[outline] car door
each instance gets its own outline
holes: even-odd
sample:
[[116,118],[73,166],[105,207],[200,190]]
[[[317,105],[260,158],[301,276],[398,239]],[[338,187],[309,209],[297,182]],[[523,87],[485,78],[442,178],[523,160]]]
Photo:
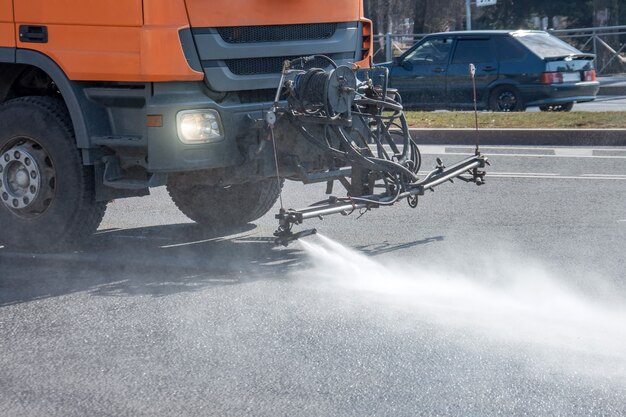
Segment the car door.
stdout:
[[498,78],[499,71],[499,65],[491,37],[458,38],[447,74],[447,84],[448,98],[451,108],[473,108],[473,86],[469,71],[470,64],[474,64],[476,71],[475,75],[477,99],[478,104],[486,102],[489,85]]
[[20,32],[17,41],[17,47],[23,49],[36,50],[52,58],[66,73],[69,78],[75,80],[91,80],[124,81],[136,79],[146,62],[142,60],[142,46],[143,4],[141,0],[13,0],[16,30]]
[[445,107],[447,103],[446,92],[446,73],[453,42],[453,37],[441,37],[437,38],[426,39],[400,58],[397,65],[393,66],[390,73],[391,87],[399,89],[404,105],[410,107],[437,108]]

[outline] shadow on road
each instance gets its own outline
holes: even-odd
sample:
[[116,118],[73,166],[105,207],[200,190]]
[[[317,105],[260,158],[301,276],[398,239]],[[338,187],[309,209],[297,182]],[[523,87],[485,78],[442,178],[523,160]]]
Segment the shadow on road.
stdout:
[[375,256],[389,253],[404,249],[406,249],[435,242],[440,242],[444,240],[444,236],[436,236],[421,240],[399,244],[393,244],[386,241],[380,243],[369,245],[362,245],[355,248],[360,251],[369,256]]
[[[191,223],[130,229],[101,230],[79,251],[37,254],[0,249],[0,306],[83,292],[96,296],[146,296],[157,297],[200,290],[208,288],[247,283],[261,279],[283,280],[288,278],[295,269],[307,267],[307,257],[296,245],[286,248],[275,245],[272,237],[259,236],[255,225],[249,224],[238,229],[220,233],[207,230],[196,224]],[[371,256],[443,240],[442,236],[396,245],[386,242],[356,248]]]
[[239,229],[221,233],[209,231],[195,224],[178,224],[132,229],[100,231],[79,251],[44,254],[36,254],[0,249],[0,265],[3,272],[0,276],[0,306],[86,291],[98,296],[135,296],[139,295],[160,296],[193,291],[212,286],[232,285],[260,279],[283,279],[294,266],[304,263],[303,253],[294,247],[284,248],[275,246],[272,239],[251,235],[256,226],[249,224]]

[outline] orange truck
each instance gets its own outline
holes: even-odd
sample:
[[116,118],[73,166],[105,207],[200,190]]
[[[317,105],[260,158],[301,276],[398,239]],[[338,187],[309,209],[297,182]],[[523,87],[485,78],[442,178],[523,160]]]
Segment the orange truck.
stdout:
[[[256,126],[273,102],[284,62],[297,57],[323,55],[342,65],[366,67],[371,60],[371,23],[363,17],[362,0],[0,0],[0,244],[25,248],[49,248],[78,241],[93,233],[101,222],[107,203],[116,198],[148,195],[150,187],[166,185],[175,203],[188,217],[199,222],[223,226],[249,222],[265,214],[274,204],[281,190],[271,153],[262,146],[268,135]],[[318,66],[328,66],[322,59]]]

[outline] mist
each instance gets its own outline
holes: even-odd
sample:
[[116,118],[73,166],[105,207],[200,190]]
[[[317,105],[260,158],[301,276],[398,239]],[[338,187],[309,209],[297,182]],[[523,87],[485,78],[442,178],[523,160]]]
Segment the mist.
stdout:
[[445,256],[438,260],[422,259],[379,262],[323,236],[300,242],[311,261],[311,267],[302,279],[340,291],[349,291],[351,298],[365,302],[383,303],[392,308],[406,310],[417,322],[426,321],[450,330],[470,334],[470,343],[463,338],[467,348],[483,349],[485,341],[495,353],[507,355],[522,349],[531,366],[556,368],[564,372],[582,374],[592,378],[614,378],[616,382],[626,388],[626,312],[624,300],[604,298],[569,285],[567,277],[556,276],[538,261],[507,253],[478,256],[472,264],[462,267],[446,263]]

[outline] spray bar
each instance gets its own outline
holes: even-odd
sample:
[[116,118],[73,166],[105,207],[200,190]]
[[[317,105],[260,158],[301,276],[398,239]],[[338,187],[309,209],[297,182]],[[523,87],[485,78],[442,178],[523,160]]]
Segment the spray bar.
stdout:
[[[292,233],[291,228],[296,224],[302,224],[304,220],[335,214],[347,215],[357,210],[367,210],[385,205],[393,205],[401,199],[424,195],[425,191],[457,178],[467,182],[473,182],[481,186],[484,182],[484,171],[479,170],[489,164],[485,156],[478,154],[467,158],[447,168],[438,159],[438,166],[423,179],[408,186],[406,190],[393,195],[386,194],[365,196],[341,199],[333,197],[322,203],[298,210],[291,209],[287,210],[281,209],[276,218],[279,222],[279,228],[274,234],[276,238],[276,243],[286,246],[290,242],[305,236],[316,233],[315,229],[303,231],[298,233]],[[467,173],[471,174],[470,179],[462,176]]]
[[[356,211],[362,214],[371,209],[393,205],[405,198],[411,208],[417,207],[418,197],[444,183],[455,179],[483,185],[487,158],[480,154],[478,143],[474,154],[446,168],[438,157],[436,167],[423,178],[418,177],[422,161],[418,146],[411,136],[398,92],[387,88],[388,72],[385,68],[377,81],[369,75],[379,70],[354,68],[336,65],[330,58],[324,57],[334,68],[329,71],[319,68],[295,70],[293,65],[313,61],[313,56],[284,62],[275,102],[265,119],[272,135],[277,176],[280,172],[279,163],[295,168],[293,177],[305,183],[327,182],[327,193],[331,194],[334,181],[339,181],[348,193],[348,197],[333,197],[300,210],[286,209],[282,206],[278,215],[279,226],[274,234],[277,243],[286,245],[291,241],[316,232],[312,229],[293,233],[292,227],[312,218],[335,214],[348,215]],[[273,132],[275,126],[284,130],[278,143],[274,138]],[[280,106],[279,97],[286,97],[286,105]],[[375,188],[383,188],[384,192],[374,193]],[[472,78],[474,65],[469,67]]]

